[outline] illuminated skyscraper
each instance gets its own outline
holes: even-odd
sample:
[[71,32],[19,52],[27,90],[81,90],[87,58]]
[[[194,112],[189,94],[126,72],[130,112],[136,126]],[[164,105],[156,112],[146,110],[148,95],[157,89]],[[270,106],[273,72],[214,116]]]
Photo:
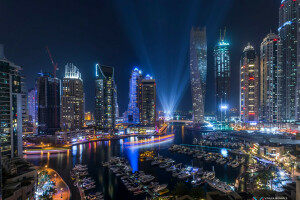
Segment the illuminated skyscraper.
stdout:
[[220,39],[219,43],[215,46],[214,51],[215,68],[216,86],[216,106],[217,120],[222,121],[228,120],[229,118],[230,100],[231,87],[230,58],[229,43],[225,40],[225,32],[223,38],[220,38]]
[[129,83],[129,100],[128,109],[124,114],[124,122],[138,123],[140,122],[139,118],[139,103],[138,99],[139,93],[139,85],[141,82],[142,78],[141,71],[137,68],[135,68],[132,72],[131,77]]
[[36,83],[37,87],[37,93],[38,115],[38,133],[42,135],[54,135],[56,131],[60,129],[60,88],[61,82],[60,84],[60,79],[56,78],[50,73],[41,73],[39,78],[38,78]]
[[299,93],[300,89],[296,90],[297,84],[297,42],[298,38],[297,32],[297,28],[299,21],[298,11],[299,7],[299,0],[282,0],[282,3],[279,9],[279,26],[278,31],[282,46],[282,74],[284,78],[282,86],[283,94],[283,102],[282,106],[283,110],[283,120],[287,122],[292,122],[297,120],[297,102],[298,104],[296,94]]
[[71,130],[80,129],[83,127],[84,115],[84,97],[83,82],[81,78],[81,73],[80,73],[78,68],[72,64],[67,64],[65,67],[65,76],[63,79],[63,87],[62,89],[63,93],[61,99],[61,129],[66,130]]
[[154,79],[149,75],[147,75],[141,82],[139,85],[139,89],[140,95],[139,97],[140,123],[145,126],[155,126],[156,118],[156,84],[155,79]]
[[241,77],[240,100],[241,116],[241,120],[248,125],[256,125],[258,121],[259,99],[259,71],[258,58],[255,51],[254,47],[248,44],[244,49],[241,61]]
[[282,89],[281,91],[282,83],[281,85],[282,77],[281,60],[280,41],[279,37],[273,33],[269,33],[263,40],[260,47],[260,121],[267,122],[281,122],[281,118],[282,98]]
[[28,90],[28,109],[29,121],[35,125],[37,117],[36,118],[37,112],[37,99],[36,95],[37,97],[36,89],[34,88],[32,88]]
[[116,114],[115,109],[115,105],[116,101],[115,97],[116,93],[116,89],[114,79],[114,68],[112,67],[96,64],[96,80],[95,103],[95,113],[96,129],[101,130],[110,130],[114,129],[115,123]]
[[1,154],[2,158],[12,158],[17,156],[21,156],[23,153],[22,146],[23,148],[22,139],[22,110],[23,106],[22,101],[21,78],[21,72],[22,68],[7,60],[4,56],[4,50],[2,45],[0,45],[0,82],[1,80],[0,89],[0,96],[1,94],[0,103],[0,140]]
[[190,35],[190,77],[192,94],[193,114],[193,120],[194,124],[198,124],[203,122],[204,120],[205,97],[206,91],[207,64],[207,48],[206,31],[206,27],[202,28],[196,27],[198,28],[192,28]]

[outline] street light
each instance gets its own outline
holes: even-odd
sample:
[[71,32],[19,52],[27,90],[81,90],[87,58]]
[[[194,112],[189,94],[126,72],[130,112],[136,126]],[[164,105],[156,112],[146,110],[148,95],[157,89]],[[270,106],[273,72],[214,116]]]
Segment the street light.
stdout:
[[61,190],[61,199],[63,196],[63,188],[59,189]]
[[222,128],[222,123],[223,119],[222,115],[223,111],[225,111],[224,122],[226,118],[226,110],[228,109],[228,105],[224,104],[222,104],[220,105],[221,113],[221,130]]

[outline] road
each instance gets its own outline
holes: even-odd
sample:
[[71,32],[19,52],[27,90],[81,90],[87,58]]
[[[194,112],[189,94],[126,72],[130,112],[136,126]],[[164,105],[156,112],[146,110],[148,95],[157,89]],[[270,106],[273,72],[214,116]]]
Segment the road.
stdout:
[[45,168],[45,170],[47,170],[49,175],[50,175],[52,181],[56,183],[56,188],[57,192],[54,196],[53,194],[53,200],[70,200],[70,196],[71,196],[70,190],[68,186],[58,173],[54,170],[50,168]]

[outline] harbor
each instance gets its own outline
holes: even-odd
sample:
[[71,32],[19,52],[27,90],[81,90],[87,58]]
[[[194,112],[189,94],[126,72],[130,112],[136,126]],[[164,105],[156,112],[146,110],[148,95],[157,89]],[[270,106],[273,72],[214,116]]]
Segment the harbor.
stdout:
[[[249,185],[252,180],[255,181],[255,172],[269,169],[271,164],[252,158],[242,150],[231,145],[226,147],[219,144],[199,144],[199,138],[204,137],[206,141],[211,133],[186,131],[183,126],[169,126],[168,132],[171,137],[166,136],[164,139],[160,140],[155,137],[145,138],[131,137],[119,140],[103,141],[94,142],[76,145],[71,148],[69,153],[30,155],[25,155],[26,159],[33,162],[35,165],[48,166],[58,171],[70,188],[71,194],[71,199],[79,199],[83,196],[91,195],[91,197],[108,200],[119,199],[130,199],[143,200],[147,197],[149,199],[159,196],[172,195],[178,184],[183,184],[190,189],[197,187],[201,187],[206,191],[220,191],[224,193],[243,191],[250,190]],[[71,177],[70,171],[79,172],[79,179],[75,176]],[[247,176],[252,173],[254,176]]]

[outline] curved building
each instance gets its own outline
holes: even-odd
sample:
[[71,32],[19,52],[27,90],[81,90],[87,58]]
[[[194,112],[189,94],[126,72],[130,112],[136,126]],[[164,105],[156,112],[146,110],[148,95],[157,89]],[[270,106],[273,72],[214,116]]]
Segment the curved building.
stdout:
[[193,117],[193,121],[194,125],[197,124],[203,123],[204,119],[205,98],[206,90],[207,65],[207,48],[206,31],[206,27],[202,28],[196,27],[198,28],[193,27],[190,34],[190,73],[191,89],[192,95]]

